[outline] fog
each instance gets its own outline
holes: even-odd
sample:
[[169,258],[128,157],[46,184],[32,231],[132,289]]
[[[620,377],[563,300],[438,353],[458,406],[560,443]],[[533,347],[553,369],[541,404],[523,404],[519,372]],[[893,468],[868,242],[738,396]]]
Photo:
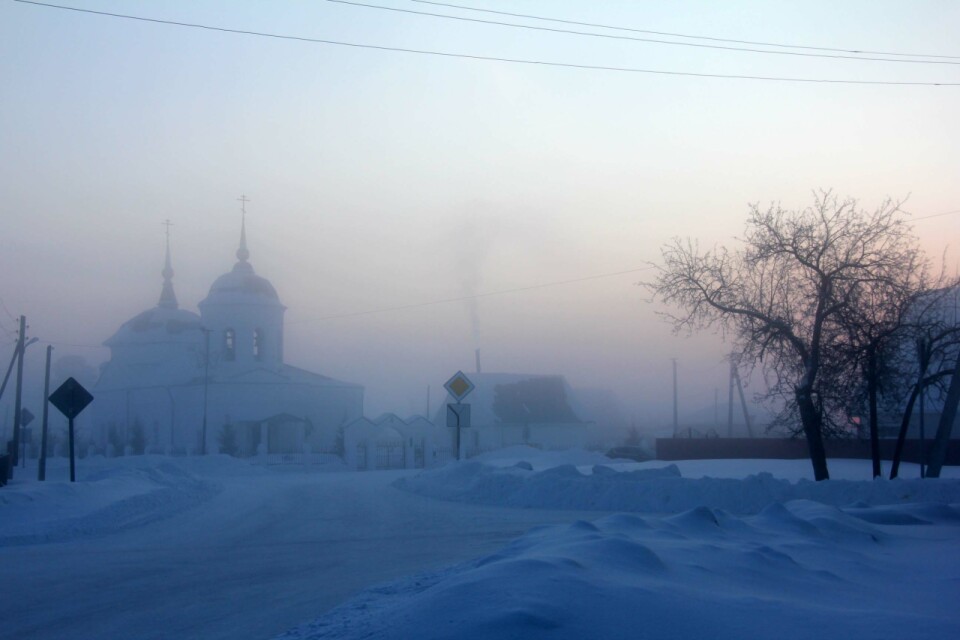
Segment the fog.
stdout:
[[[689,415],[726,396],[728,347],[718,335],[674,336],[640,283],[662,244],[674,236],[694,236],[706,244],[731,243],[742,230],[749,202],[806,207],[815,188],[831,188],[871,209],[888,197],[905,200],[923,248],[955,269],[960,226],[959,207],[960,87],[859,85],[686,77],[523,65],[354,48],[179,27],[7,2],[0,5],[0,204],[3,224],[0,239],[2,364],[9,362],[20,313],[41,342],[28,349],[27,382],[39,397],[44,344],[54,344],[54,359],[78,355],[94,368],[110,356],[102,344],[126,320],[158,303],[167,219],[179,307],[194,311],[215,279],[231,269],[240,237],[240,195],[248,196],[246,226],[251,265],[276,288],[285,307],[285,362],[365,386],[365,412],[426,412],[428,386],[435,409],[442,384],[456,370],[472,371],[478,347],[484,371],[563,374],[573,387],[608,388],[617,393],[626,415],[651,428],[671,421],[671,358],[678,358],[680,400]],[[751,54],[502,28],[323,2],[199,2],[136,4],[91,0],[83,8],[237,29],[403,48],[583,64],[715,74],[894,82],[960,82],[957,64],[915,64]],[[960,55],[955,43],[960,6],[940,2],[815,2],[773,7],[764,2],[639,4],[562,2],[484,2],[486,7],[676,32],[864,50]],[[441,12],[437,7],[390,1],[391,6]],[[8,391],[0,415],[12,413]]]

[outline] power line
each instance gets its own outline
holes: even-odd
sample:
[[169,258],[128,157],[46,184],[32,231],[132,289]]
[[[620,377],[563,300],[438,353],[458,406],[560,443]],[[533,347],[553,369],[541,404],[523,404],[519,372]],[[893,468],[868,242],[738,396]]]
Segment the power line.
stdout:
[[[18,319],[13,316],[10,312],[2,298],[0,298],[0,306],[12,322],[17,323]],[[8,328],[2,320],[0,320],[0,328],[9,336],[16,336],[16,331]]]
[[954,210],[941,213],[918,217],[912,218],[913,221],[940,217],[950,215],[960,214],[960,209]]
[[[545,283],[516,288],[436,300],[384,308],[306,319],[300,322],[308,322],[350,318],[439,305],[507,294],[523,292],[545,288],[577,283],[646,271],[656,268],[655,266],[648,266],[639,268],[623,270],[611,273],[592,275],[574,279]],[[922,220],[960,213],[960,209],[946,212],[913,218],[911,220]]]
[[653,266],[630,269],[610,273],[587,276],[579,278],[496,291],[436,300],[391,307],[306,319],[300,322],[315,322],[337,319],[349,318],[439,305],[513,293],[524,292],[539,289],[577,283],[635,273],[653,269]]
[[960,82],[873,81],[869,80],[825,79],[702,73],[557,62],[444,52],[348,42],[237,29],[120,14],[38,2],[31,0],[13,0],[18,3],[49,8],[166,25],[193,28],[219,32],[329,45],[453,58],[572,69],[634,73],[669,76],[806,83],[861,85],[906,86],[960,86]]
[[327,2],[380,10],[482,24],[548,32],[561,34],[669,45],[764,54],[837,59],[902,63],[960,65],[960,61],[944,60],[925,60],[867,57],[859,55],[850,55],[819,53],[808,53],[792,51],[776,51],[721,45],[671,41],[631,36],[586,32],[566,29],[537,26],[443,14],[358,2],[351,0],[327,0]]
[[12,322],[18,322],[18,319],[10,312],[3,299],[4,298],[0,298],[0,307],[9,318]]
[[960,56],[948,55],[897,53],[893,52],[796,45],[757,41],[742,40],[657,31],[569,20],[540,16],[507,12],[428,0],[410,0],[418,3],[459,9],[464,10],[567,24],[646,34],[740,44],[821,51],[828,51],[852,54],[863,54],[951,59],[960,59]]

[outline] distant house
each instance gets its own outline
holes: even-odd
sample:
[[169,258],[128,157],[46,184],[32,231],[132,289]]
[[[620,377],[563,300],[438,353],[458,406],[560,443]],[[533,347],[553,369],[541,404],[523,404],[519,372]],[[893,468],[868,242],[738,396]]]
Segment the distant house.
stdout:
[[[475,390],[463,401],[471,405],[471,428],[461,430],[462,449],[468,456],[476,452],[523,444],[549,449],[583,446],[587,442],[592,424],[581,419],[575,394],[562,375],[531,375],[507,373],[469,373],[468,378],[475,384]],[[435,415],[434,423],[446,424],[446,402]]]

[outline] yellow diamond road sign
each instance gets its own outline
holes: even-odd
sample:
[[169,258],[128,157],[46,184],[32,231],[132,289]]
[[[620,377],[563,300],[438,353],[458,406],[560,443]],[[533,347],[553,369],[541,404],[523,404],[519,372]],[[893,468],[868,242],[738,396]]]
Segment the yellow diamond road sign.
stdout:
[[444,385],[452,397],[459,402],[473,391],[475,386],[466,376],[462,371],[458,371],[455,375],[450,378]]

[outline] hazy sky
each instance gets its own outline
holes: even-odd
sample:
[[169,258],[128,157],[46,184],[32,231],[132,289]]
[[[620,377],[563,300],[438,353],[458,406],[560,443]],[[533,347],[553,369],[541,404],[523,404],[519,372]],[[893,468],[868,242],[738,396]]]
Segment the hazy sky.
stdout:
[[[165,219],[171,219],[175,286],[182,307],[194,310],[214,279],[233,265],[240,223],[238,196],[247,194],[250,261],[277,288],[286,311],[286,362],[367,386],[367,411],[423,412],[428,384],[439,402],[439,385],[457,369],[471,370],[478,341],[486,370],[565,374],[574,386],[610,386],[644,423],[668,420],[671,356],[679,358],[682,400],[690,406],[712,406],[714,387],[727,388],[719,337],[674,338],[636,283],[646,274],[637,272],[459,302],[365,315],[350,314],[641,269],[673,235],[726,243],[741,232],[750,201],[806,207],[812,188],[832,188],[872,209],[886,197],[909,198],[905,208],[918,217],[960,210],[960,86],[877,86],[687,77],[511,64],[301,42],[126,20],[0,0],[0,299],[0,361],[11,357],[15,315],[26,314],[33,334],[56,345],[55,355],[79,354],[96,364],[109,355],[100,345],[128,318],[156,304],[160,291]],[[800,78],[960,83],[960,65],[867,61],[765,54],[587,37],[450,20],[319,1],[156,1],[62,0],[71,6],[181,22],[355,43],[507,58],[683,72]],[[469,6],[661,32],[867,51],[960,56],[960,4],[953,2],[610,2],[461,0]],[[960,262],[960,214],[917,221],[915,231],[936,258],[947,249],[951,269]],[[512,18],[400,0],[373,3],[418,11],[644,38],[667,37]],[[34,345],[28,365],[39,372],[42,349]]]

